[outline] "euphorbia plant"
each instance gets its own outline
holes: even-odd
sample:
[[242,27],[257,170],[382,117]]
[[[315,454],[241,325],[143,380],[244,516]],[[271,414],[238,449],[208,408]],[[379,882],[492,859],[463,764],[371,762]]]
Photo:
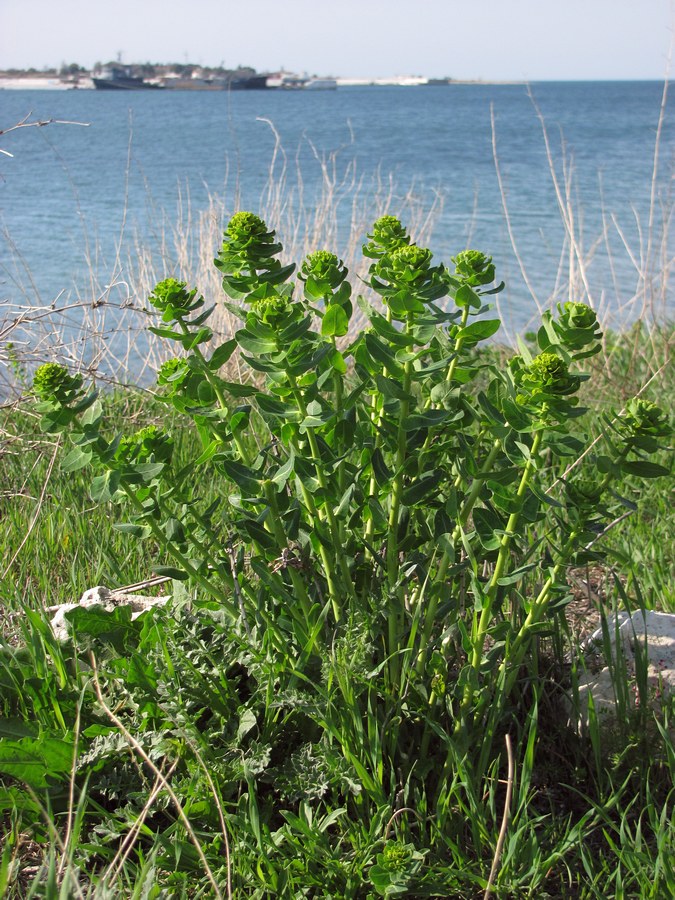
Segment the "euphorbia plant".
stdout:
[[[534,354],[525,344],[507,367],[479,348],[501,325],[490,313],[489,297],[499,291],[491,258],[477,251],[461,251],[447,268],[414,243],[399,221],[387,215],[375,223],[363,251],[370,260],[370,298],[356,298],[368,324],[360,334],[352,331],[352,287],[342,260],[323,249],[303,260],[293,283],[294,264],[282,264],[276,234],[253,213],[237,213],[228,224],[217,260],[229,308],[242,323],[233,338],[214,348],[204,299],[184,283],[169,279],[157,285],[149,301],[163,321],[152,331],[182,348],[181,355],[160,367],[157,394],[196,424],[202,453],[180,468],[172,458],[170,435],[146,430],[130,440],[106,435],[100,402],[60,366],[40,369],[34,379],[46,430],[71,430],[75,447],[64,463],[71,468],[90,462],[98,468],[94,498],[128,505],[131,520],[122,527],[137,538],[156,540],[170,564],[160,570],[193,583],[199,598],[217,606],[246,646],[277,655],[277,706],[251,698],[260,733],[273,743],[284,720],[309,717],[327,747],[337,745],[367,798],[380,808],[402,791],[435,814],[439,830],[450,813],[444,788],[449,772],[431,758],[450,759],[450,746],[480,747],[481,771],[489,764],[495,714],[512,696],[519,670],[535,651],[532,636],[551,625],[551,610],[564,600],[566,566],[579,561],[612,511],[611,481],[624,471],[651,478],[664,472],[648,460],[670,431],[662,412],[641,400],[629,405],[625,414],[613,419],[605,451],[596,466],[559,480],[560,465],[580,455],[587,444],[574,426],[579,414],[580,362],[599,350],[599,325],[591,308],[568,302],[544,317]],[[226,365],[234,352],[253,372],[250,381],[229,381]],[[206,478],[222,485],[220,499],[203,509],[200,486]],[[311,696],[299,713],[284,693],[301,688]]]

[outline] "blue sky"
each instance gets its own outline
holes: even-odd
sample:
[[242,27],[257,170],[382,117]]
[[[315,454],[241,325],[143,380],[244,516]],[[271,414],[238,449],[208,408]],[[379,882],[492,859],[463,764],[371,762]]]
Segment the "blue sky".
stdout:
[[329,0],[119,0],[0,0],[0,68],[57,66],[66,61],[89,66],[121,56],[124,61],[197,62],[206,65],[252,65],[261,72],[281,68],[323,75],[375,77],[402,74],[512,80],[581,79],[661,79],[666,75],[675,17],[674,0]]

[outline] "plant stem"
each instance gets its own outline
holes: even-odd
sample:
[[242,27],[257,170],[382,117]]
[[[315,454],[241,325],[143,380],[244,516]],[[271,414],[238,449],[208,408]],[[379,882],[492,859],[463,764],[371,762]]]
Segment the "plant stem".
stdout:
[[[206,359],[198,345],[191,350],[200,361],[202,371],[207,381],[212,388],[216,396],[220,408],[228,413],[229,407],[218,378],[211,370]],[[233,431],[232,436],[239,455],[245,465],[250,465],[248,454],[242,443],[238,434]],[[186,324],[182,319],[178,319],[183,334],[188,335],[190,332]]]
[[[400,620],[403,614],[403,602],[396,589],[399,573],[398,524],[403,490],[404,468],[407,452],[407,444],[406,425],[410,407],[410,394],[413,366],[413,360],[406,360],[404,367],[403,391],[404,397],[401,401],[399,413],[395,465],[390,512],[388,521],[389,531],[387,538],[386,563],[389,592],[388,635],[388,651],[391,656],[390,671],[394,687],[398,684],[399,660],[397,653],[400,641]],[[414,318],[409,314],[406,325],[406,333],[410,334]]]
[[[501,448],[501,443],[500,439],[495,439],[490,450],[473,482],[470,490],[465,499],[459,514],[458,522],[452,534],[451,543],[453,548],[461,534],[462,528],[467,522],[483,485],[484,476],[489,472]],[[429,603],[424,615],[424,622],[416,668],[419,674],[423,675],[426,659],[428,643],[435,623],[435,617],[441,594],[438,590],[432,592]],[[441,558],[435,579],[435,583],[438,587],[443,583],[452,560],[452,554],[446,548]]]
[[[335,555],[334,559],[330,558],[322,541],[319,539],[319,550],[324,566],[330,596],[336,621],[341,619],[340,595],[335,579],[334,564],[336,560],[341,572],[344,592],[348,597],[355,598],[351,575],[343,549],[339,530],[328,493],[328,486],[316,437],[312,429],[308,428],[306,432],[310,450],[310,457],[313,463],[318,483],[324,495],[324,508]],[[293,374],[286,373],[297,405],[303,417],[307,417],[307,408],[301,391]],[[303,483],[302,491],[305,502],[313,516],[317,517],[318,510],[313,498]],[[319,513],[318,518],[323,518]]]
[[[269,523],[272,532],[277,542],[280,552],[288,546],[288,538],[282,526],[274,486],[270,480],[266,480],[263,484],[264,493],[271,513]],[[310,623],[311,601],[308,595],[304,582],[299,573],[292,565],[288,569],[296,596],[299,601],[308,624]]]
[[[504,576],[511,543],[516,531],[520,517],[520,508],[509,516],[505,532],[501,540],[498,556],[493,573],[483,600],[483,606],[478,626],[473,638],[473,650],[469,663],[472,670],[477,673],[480,666],[486,636],[492,617],[493,608],[499,586],[499,580]],[[541,428],[535,433],[529,457],[524,469],[516,496],[517,500],[523,499],[536,465],[535,460],[539,452],[545,429]],[[458,718],[458,727],[469,711],[473,702],[474,689],[469,679],[465,687],[461,707],[463,715]]]

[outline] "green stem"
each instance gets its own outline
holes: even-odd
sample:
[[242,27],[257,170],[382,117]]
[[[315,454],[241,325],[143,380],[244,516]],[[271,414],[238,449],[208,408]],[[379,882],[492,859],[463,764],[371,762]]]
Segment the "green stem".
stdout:
[[[469,664],[476,673],[480,666],[486,636],[492,617],[492,613],[499,586],[499,581],[505,573],[511,543],[516,532],[520,517],[520,509],[510,515],[500,546],[496,564],[483,601],[483,607],[477,629],[473,639],[473,650]],[[519,501],[524,498],[530,479],[535,469],[535,460],[539,452],[545,429],[541,428],[534,435],[531,451],[521,478],[516,497]],[[461,707],[463,715],[458,718],[458,727],[473,703],[474,690],[469,679],[465,688]]]
[[[461,534],[462,528],[468,520],[484,482],[484,477],[492,467],[501,447],[500,439],[495,439],[490,450],[473,482],[470,490],[465,499],[459,514],[458,523],[452,533],[451,542],[453,548]],[[424,616],[424,623],[417,662],[417,672],[422,675],[426,662],[427,648],[435,622],[436,613],[441,595],[439,591],[433,591]],[[446,549],[442,555],[436,575],[435,582],[438,587],[443,583],[452,560],[450,552]]]
[[499,668],[500,676],[506,675],[504,690],[506,694],[510,693],[514,685],[518,670],[523,658],[526,647],[525,643],[531,631],[542,619],[550,603],[552,590],[555,585],[562,570],[567,563],[575,547],[579,532],[574,530],[570,534],[561,552],[558,560],[550,572],[549,576],[532,604],[525,620],[522,624],[515,639],[506,653]]
[[[379,427],[381,413],[380,398],[379,394],[373,393],[371,397],[371,408],[370,419],[374,426],[375,438],[373,452],[379,448],[381,444],[381,439]],[[374,534],[374,519],[371,513],[367,520],[365,530],[365,539],[367,545],[372,545]],[[377,495],[377,480],[373,470],[369,479],[368,494],[368,499],[375,499]],[[370,549],[366,549],[366,558],[373,558]],[[368,510],[368,502],[364,506],[364,510]]]
[[[312,429],[308,428],[306,433],[317,480],[325,498],[323,506],[335,555],[331,560],[323,543],[319,540],[319,551],[323,563],[334,614],[337,622],[341,617],[341,597],[335,579],[334,563],[336,559],[341,572],[344,592],[348,597],[355,598],[351,575],[343,549],[339,531],[328,493],[328,487],[317,441]],[[303,417],[307,417],[307,408],[296,380],[291,374],[286,373],[297,405]],[[303,484],[302,489],[304,501],[314,517],[323,518],[311,495]]]
[[[507,696],[513,688],[525,652],[527,639],[533,628],[541,622],[543,617],[547,611],[551,600],[551,593],[563,568],[567,563],[575,549],[576,541],[581,531],[575,528],[570,533],[550,574],[533,603],[513,642],[506,653],[499,669],[500,676],[504,678],[504,691]],[[612,473],[607,471],[599,486],[601,491],[605,490],[613,479]],[[617,466],[625,459],[629,452],[629,448],[624,448],[616,459]]]
[[[452,382],[458,361],[460,351],[465,339],[460,337],[456,339],[451,362],[446,375],[446,382]],[[466,326],[470,311],[468,304],[463,310],[460,325],[462,329]],[[430,396],[425,403],[425,410],[433,406]],[[428,438],[423,447],[426,449]]]
[[[207,381],[212,388],[216,396],[220,408],[228,413],[229,407],[218,378],[211,370],[206,359],[199,346],[195,346],[192,351],[196,357],[200,360],[202,371]],[[232,436],[236,447],[242,461],[246,466],[250,465],[249,457],[237,432],[232,432]],[[189,329],[184,321],[180,318],[179,324],[184,335],[190,334]]]
[[[263,484],[263,489],[270,511],[269,526],[276,540],[280,552],[288,547],[289,541],[282,525],[274,486],[271,481],[267,480]],[[312,603],[307,593],[303,579],[295,568],[289,565],[288,570],[295,594],[301,605],[303,613],[309,626]]]
[[[212,597],[220,603],[224,602],[223,593],[219,590],[204,576],[199,573],[188,559],[170,542],[166,538],[156,521],[147,516],[147,512],[131,487],[122,483],[121,487],[152,532],[158,542],[179,566],[184,571],[201,587]],[[233,607],[230,611],[236,617],[236,611]]]
[[[404,367],[403,392],[404,398],[401,402],[399,413],[395,467],[395,474],[393,479],[391,504],[388,522],[389,532],[387,537],[386,558],[387,576],[389,589],[388,638],[388,651],[391,656],[390,669],[393,685],[397,686],[400,662],[397,653],[399,646],[401,619],[403,612],[403,599],[395,590],[399,574],[398,528],[403,489],[404,472],[403,471],[407,453],[407,445],[406,426],[410,405],[409,399],[412,379],[413,364],[412,360],[406,360]],[[409,315],[406,326],[406,333],[411,333],[413,318]]]

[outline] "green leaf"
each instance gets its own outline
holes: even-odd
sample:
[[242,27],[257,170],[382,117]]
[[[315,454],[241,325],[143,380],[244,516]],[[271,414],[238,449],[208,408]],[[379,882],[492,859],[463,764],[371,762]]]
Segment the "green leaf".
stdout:
[[150,536],[152,530],[149,526],[145,526],[133,523],[113,523],[113,528],[119,532],[129,534],[139,539],[144,539]]
[[285,487],[289,478],[294,471],[295,457],[293,449],[291,449],[288,459],[277,471],[272,478],[272,481],[277,487],[278,492],[281,492]]
[[501,321],[498,319],[482,320],[471,323],[458,331],[456,338],[460,339],[464,342],[475,342],[489,338],[497,332],[501,326]]
[[348,509],[356,489],[356,483],[352,482],[345,491],[338,505],[334,509],[334,515],[338,517],[342,516],[344,512]]
[[48,786],[50,778],[62,776],[60,780],[64,780],[70,771],[73,763],[73,743],[60,738],[42,736],[38,738],[27,737],[16,741],[0,740],[0,771],[39,790]]
[[[386,339],[388,343],[393,344],[402,348],[408,348],[414,346],[415,342],[414,336],[398,330],[394,325],[381,315],[369,307],[370,311],[368,316],[374,331]],[[363,307],[361,303],[359,297],[359,305]]]
[[208,366],[211,371],[216,371],[229,361],[237,345],[236,339],[232,338],[215,349],[208,361]]
[[132,471],[141,477],[142,480],[147,483],[153,479],[165,469],[165,463],[160,462],[154,463],[147,462],[149,463],[137,463],[132,467]]
[[241,329],[236,333],[235,337],[239,346],[248,352],[254,355],[273,353],[277,351],[277,343],[275,338],[263,338],[256,335],[245,329]]
[[479,309],[481,305],[481,301],[479,295],[474,292],[468,285],[462,285],[457,291],[454,297],[456,305],[463,308],[469,306],[469,307]]
[[121,605],[110,611],[104,609],[98,606],[77,606],[65,613],[65,617],[77,635],[78,639],[87,636],[112,645],[120,653],[127,651],[136,641],[138,627],[132,621],[132,611],[130,606]]
[[190,350],[202,343],[209,341],[213,336],[213,331],[208,327],[202,327],[197,332],[181,336],[181,342],[185,350]]
[[187,581],[191,575],[183,570],[174,567],[166,566],[153,566],[151,570],[159,576],[167,577],[173,580],[180,581]]
[[37,738],[39,731],[39,727],[37,723],[27,722],[22,719],[13,717],[4,717],[0,719],[0,740],[10,739]]
[[504,525],[499,516],[491,510],[481,507],[473,509],[473,522],[480,541],[483,547],[487,550],[493,550],[498,549],[502,537],[497,533],[503,531]]
[[339,304],[332,304],[327,307],[321,323],[321,332],[323,336],[330,337],[337,337],[347,335],[349,328],[349,321],[345,311]]
[[628,473],[646,478],[655,478],[664,476],[669,474],[669,469],[661,465],[643,460],[636,460],[632,461],[627,461],[622,464],[623,471]]
[[102,475],[94,478],[91,485],[90,492],[91,497],[95,502],[102,503],[112,500],[114,495],[119,488],[120,478],[120,473],[114,470],[109,470]]
[[405,420],[404,425],[406,431],[411,431],[423,428],[430,428],[441,424],[447,420],[451,414],[449,410],[431,409],[423,413],[411,415]]
[[382,452],[379,448],[374,448],[371,458],[371,464],[373,469],[373,473],[377,482],[381,486],[387,484],[393,476],[393,472],[388,467],[385,462]]
[[343,355],[339,350],[335,349],[329,356],[329,361],[332,368],[339,374],[344,375],[347,371],[347,365]]
[[517,583],[519,581],[529,572],[537,568],[538,568],[538,563],[531,563],[523,566],[513,571],[509,574],[500,578],[497,583],[501,586],[505,586]]
[[255,470],[249,468],[237,462],[221,457],[214,457],[221,471],[243,491],[246,496],[255,496],[259,494],[260,488],[260,481]]
[[443,471],[439,470],[434,472],[426,474],[419,478],[410,486],[403,491],[402,498],[403,505],[408,506],[413,506],[428,498],[431,493],[434,492],[446,475]]
[[528,429],[531,423],[529,417],[523,409],[517,404],[507,397],[502,397],[502,410],[507,421],[512,427],[518,431],[524,431]]
[[365,346],[372,360],[379,362],[382,366],[386,368],[390,374],[403,375],[403,369],[396,360],[389,347],[375,335],[368,332],[365,336]]
[[81,415],[80,419],[82,426],[95,426],[101,418],[103,413],[103,408],[100,400],[94,399]]
[[61,463],[61,470],[65,472],[74,472],[84,467],[90,463],[93,455],[91,449],[83,450],[77,446],[67,454]]
[[398,382],[377,372],[376,381],[378,389],[383,396],[388,399],[405,400],[409,400],[410,396],[406,393]]
[[149,331],[161,337],[177,341],[182,341],[184,336],[180,333],[175,332],[173,329],[166,327],[161,327],[149,326]]
[[250,709],[244,709],[241,714],[237,731],[237,740],[240,740],[248,734],[251,730],[257,726],[257,721],[255,713]]

